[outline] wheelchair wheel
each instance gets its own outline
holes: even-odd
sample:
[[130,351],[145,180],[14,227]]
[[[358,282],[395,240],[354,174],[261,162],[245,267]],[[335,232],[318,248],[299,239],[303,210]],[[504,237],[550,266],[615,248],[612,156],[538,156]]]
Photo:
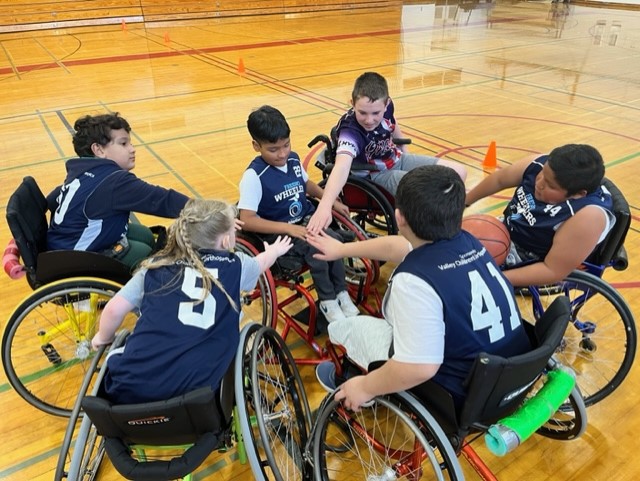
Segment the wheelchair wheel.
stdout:
[[[357,288],[363,287],[367,290],[379,280],[380,272],[380,261],[358,258],[345,258],[344,260],[347,282]],[[345,241],[360,241],[367,240],[368,236],[364,230],[350,218],[346,217],[333,210],[333,221],[330,227],[341,234],[346,237]]]
[[577,376],[577,384],[587,406],[597,403],[613,392],[622,382],[627,375],[634,361],[637,339],[634,317],[622,296],[602,279],[586,272],[574,271],[562,282],[553,286],[533,287],[520,292],[519,305],[522,314],[526,317],[526,312],[532,312],[536,320],[557,295],[564,295],[570,298],[572,310],[571,320],[561,345],[554,356],[560,363],[573,369]]
[[[253,291],[243,292],[241,296],[242,311],[241,326],[248,322],[253,322],[268,326],[275,327],[277,323],[276,288],[272,274],[267,270],[259,276],[257,284]],[[237,238],[236,245],[236,250],[252,257],[258,256],[259,252],[249,241],[241,238]]]
[[243,440],[254,475],[279,481],[286,480],[310,480],[309,467],[303,455],[311,422],[310,412],[303,384],[290,352],[279,335],[271,328],[252,325],[244,329],[241,338],[242,354],[236,357],[236,400],[245,405],[238,407]]
[[[2,345],[2,359],[5,372],[9,382],[19,395],[38,409],[57,416],[68,416],[76,398],[81,383],[95,353],[91,349],[90,342],[98,327],[99,317],[106,302],[114,296],[121,286],[116,282],[95,278],[74,278],[54,282],[37,289],[20,304],[11,315],[4,333]],[[126,317],[122,327],[132,330],[138,316],[132,313]]]
[[540,428],[536,432],[543,436],[558,440],[571,440],[581,436],[586,429],[587,425],[587,418],[586,407],[582,396],[578,389],[574,387],[566,403],[562,405],[558,411]]
[[373,406],[361,408],[360,412],[348,411],[330,395],[323,401],[314,430],[312,448],[315,480],[363,479],[373,481],[428,479],[447,480],[463,480],[464,476],[456,455],[448,439],[433,417],[413,396],[404,392],[374,398]]
[[[398,230],[397,224],[395,218],[394,208],[389,200],[386,196],[372,181],[351,175],[347,179],[340,198],[343,203],[348,206],[352,216],[352,220],[367,233],[368,237],[373,237],[386,234],[390,235],[397,234]],[[327,180],[323,180],[318,184],[323,187]]]

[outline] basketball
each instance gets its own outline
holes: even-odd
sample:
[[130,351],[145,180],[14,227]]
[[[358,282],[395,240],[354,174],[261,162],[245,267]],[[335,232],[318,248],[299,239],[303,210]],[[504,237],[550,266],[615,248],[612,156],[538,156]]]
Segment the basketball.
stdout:
[[474,236],[481,242],[498,265],[502,265],[504,262],[508,253],[510,244],[510,236],[508,230],[500,220],[493,216],[485,214],[476,214],[467,216],[462,219],[462,229],[468,232]]

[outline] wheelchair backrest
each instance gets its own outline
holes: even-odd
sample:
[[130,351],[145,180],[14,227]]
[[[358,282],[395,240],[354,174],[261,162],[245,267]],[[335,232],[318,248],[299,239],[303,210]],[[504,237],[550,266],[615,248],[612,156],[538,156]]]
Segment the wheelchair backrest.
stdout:
[[567,296],[558,296],[537,322],[534,329],[537,345],[531,352],[507,358],[481,352],[477,357],[467,379],[468,393],[460,415],[459,427],[466,432],[476,426],[488,426],[514,411],[519,405],[542,372],[562,339],[567,327],[570,315],[570,304]]
[[33,286],[35,282],[38,254],[46,250],[46,236],[48,227],[47,216],[47,201],[33,177],[27,176],[10,197],[7,205],[6,216],[10,231],[17,245],[27,273],[29,283]]
[[103,398],[94,396],[86,396],[82,402],[82,407],[102,436],[110,438],[117,438],[128,444],[163,445],[177,445],[194,443],[199,437],[206,433],[218,433],[226,427],[225,422],[216,402],[216,393],[209,387],[205,387],[168,400],[137,404],[115,405]]
[[609,179],[606,178],[603,181],[603,185],[611,194],[613,202],[613,209],[616,220],[615,224],[604,240],[600,243],[589,257],[587,261],[597,265],[607,265],[616,257],[623,246],[631,221],[631,215],[629,206],[627,200],[617,186]]

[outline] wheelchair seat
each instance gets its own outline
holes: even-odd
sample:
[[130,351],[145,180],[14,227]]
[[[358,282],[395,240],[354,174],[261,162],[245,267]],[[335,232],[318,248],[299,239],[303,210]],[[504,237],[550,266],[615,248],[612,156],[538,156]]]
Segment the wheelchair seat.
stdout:
[[98,253],[85,251],[46,251],[46,236],[48,228],[47,215],[48,208],[46,199],[33,177],[27,176],[10,197],[7,205],[6,216],[10,231],[17,245],[24,264],[29,285],[34,289],[60,279],[79,276],[88,276],[106,278],[122,284],[126,283],[131,276],[130,269],[119,261]]
[[465,382],[467,389],[467,396],[461,409],[456,409],[452,396],[444,388],[433,382],[426,382],[410,390],[431,412],[450,439],[456,451],[462,450],[464,438],[472,432],[484,432],[492,424],[515,411],[527,395],[531,387],[542,373],[561,342],[569,321],[571,310],[568,298],[560,296],[549,307],[528,333],[534,347],[530,352],[507,358],[486,353],[479,353]]
[[[190,473],[200,466],[207,456],[223,442],[224,430],[228,427],[229,419],[225,419],[215,401],[216,393],[209,387],[205,387],[168,400],[141,404],[115,405],[103,398],[94,396],[86,396],[82,401],[82,407],[105,440],[105,447],[107,454],[118,472],[128,479],[156,481],[163,479],[169,480],[180,478]],[[132,445],[159,446],[192,444],[181,456],[168,460],[138,461],[131,456]]]

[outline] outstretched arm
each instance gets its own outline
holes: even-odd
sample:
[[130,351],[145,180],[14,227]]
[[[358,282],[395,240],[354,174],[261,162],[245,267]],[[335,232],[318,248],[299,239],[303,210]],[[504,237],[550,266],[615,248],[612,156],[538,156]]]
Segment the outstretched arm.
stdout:
[[465,203],[468,206],[483,198],[487,197],[508,188],[512,188],[518,186],[522,180],[524,171],[531,162],[540,155],[536,155],[528,157],[508,166],[501,168],[485,178],[467,193]]
[[334,166],[327,180],[322,197],[316,211],[311,218],[307,226],[307,230],[313,233],[317,233],[328,227],[332,218],[331,211],[334,203],[338,197],[348,178],[351,166],[352,159],[349,155],[343,154],[338,154],[336,158]]
[[356,257],[394,262],[400,263],[411,250],[411,246],[408,240],[401,236],[395,235],[380,237],[363,241],[344,243],[332,238],[323,231],[318,234],[308,234],[307,238],[307,242],[321,252],[313,255],[316,258],[329,261],[343,258],[344,257]]

